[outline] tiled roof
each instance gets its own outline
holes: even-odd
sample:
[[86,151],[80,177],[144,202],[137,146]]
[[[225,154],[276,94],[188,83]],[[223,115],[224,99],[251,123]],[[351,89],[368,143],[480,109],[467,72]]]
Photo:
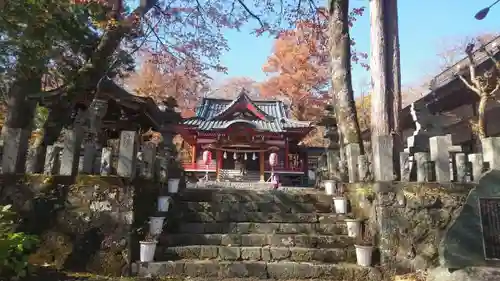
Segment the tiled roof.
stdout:
[[[306,128],[311,127],[311,122],[305,122],[288,119],[288,115],[285,105],[282,101],[273,101],[251,100],[253,105],[269,117],[268,120],[256,120],[251,122],[257,127],[262,130],[273,132],[283,132],[288,129],[299,128]],[[233,104],[235,100],[220,99],[212,98],[204,98],[196,111],[196,116],[192,118],[186,119],[182,122],[185,125],[197,127],[199,130],[208,131],[212,130],[223,129],[228,126],[230,121],[216,120],[211,120]],[[243,91],[240,95],[246,95]]]

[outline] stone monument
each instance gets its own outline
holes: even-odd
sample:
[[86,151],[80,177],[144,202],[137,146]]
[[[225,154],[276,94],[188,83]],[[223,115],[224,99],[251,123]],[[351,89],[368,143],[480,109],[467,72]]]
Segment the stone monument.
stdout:
[[478,186],[471,190],[461,211],[456,219],[449,227],[441,242],[439,249],[440,267],[430,271],[427,281],[487,281],[500,280],[500,170],[490,170],[480,178]]

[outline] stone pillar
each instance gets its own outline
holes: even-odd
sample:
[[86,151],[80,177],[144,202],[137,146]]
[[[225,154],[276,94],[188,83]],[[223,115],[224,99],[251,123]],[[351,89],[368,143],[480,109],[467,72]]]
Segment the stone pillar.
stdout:
[[416,167],[417,177],[417,182],[428,182],[430,179],[429,174],[430,176],[429,169],[429,154],[424,152],[418,152],[414,154]]
[[465,153],[457,153],[455,156],[456,169],[457,181],[458,182],[462,183],[467,182],[467,177],[466,179],[467,171],[467,157]]
[[485,138],[482,140],[483,156],[485,162],[489,163],[489,168],[492,169],[500,170],[500,137],[488,137],[490,138]]
[[6,174],[9,173],[23,173],[25,168],[28,145],[29,138],[32,132],[29,130],[18,128],[12,128],[4,127],[3,130],[4,135],[3,142],[2,167],[2,173]]
[[359,155],[358,158],[358,172],[359,180],[362,181],[366,181],[368,180],[369,170],[368,171],[369,167],[368,159],[366,155]]
[[117,172],[118,176],[129,178],[134,178],[136,173],[137,153],[137,132],[133,131],[122,131],[120,135],[120,139],[118,161]]
[[469,154],[468,157],[472,170],[472,180],[477,183],[479,179],[483,172],[484,165],[483,160],[483,156],[480,152],[475,154]]
[[94,164],[94,160],[97,154],[97,150],[95,144],[91,142],[84,143],[83,156],[82,172],[86,174],[92,174],[93,172]]
[[451,135],[447,135],[445,136],[437,136],[429,138],[430,150],[430,160],[434,162],[435,166],[435,173],[437,182],[451,182],[451,176],[449,166],[449,159],[450,155],[449,150],[452,145]]
[[153,179],[155,170],[156,152],[157,148],[155,144],[151,142],[146,142],[142,148],[142,157],[140,173],[141,177],[145,178],[146,179]]
[[403,182],[409,182],[410,180],[411,169],[412,165],[410,157],[410,154],[407,152],[400,152],[400,170],[401,168],[400,174],[401,176],[400,181]]
[[101,156],[100,173],[101,175],[106,176],[110,175],[111,173],[112,150],[112,148],[108,147],[103,147]]
[[52,175],[56,173],[58,169],[60,152],[61,152],[61,147],[56,146],[52,145],[48,145],[46,150],[45,161],[44,170],[44,174],[48,175]]
[[[84,132],[82,127],[82,123],[75,121],[73,128],[65,130],[64,135],[63,148],[60,165],[59,174],[62,175],[72,176],[77,174],[79,164],[80,160],[81,146],[84,136]],[[78,114],[84,114],[82,111]],[[84,119],[83,116],[80,120],[80,121]]]
[[394,181],[393,148],[393,139],[391,135],[386,136],[376,136],[372,138],[373,163],[372,164],[375,181]]
[[348,170],[349,183],[357,182],[358,180],[358,158],[360,155],[360,144],[354,143],[349,144],[345,145],[346,159]]
[[259,162],[260,178],[260,182],[265,182],[265,155],[264,151],[260,151],[262,152],[259,152]]

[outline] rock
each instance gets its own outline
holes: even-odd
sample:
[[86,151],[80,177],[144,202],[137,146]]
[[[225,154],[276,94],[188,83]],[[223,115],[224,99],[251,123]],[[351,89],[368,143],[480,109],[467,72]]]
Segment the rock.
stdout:
[[457,270],[450,272],[447,268],[439,267],[428,271],[428,275],[426,281],[495,281],[500,280],[500,268],[484,267],[469,267]]

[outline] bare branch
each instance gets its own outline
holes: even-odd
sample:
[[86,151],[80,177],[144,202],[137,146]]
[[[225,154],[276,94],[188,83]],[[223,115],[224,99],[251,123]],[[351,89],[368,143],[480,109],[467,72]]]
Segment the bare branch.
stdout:
[[457,75],[464,84],[470,89],[480,96],[481,94],[480,90],[468,82],[466,78],[461,75]]
[[263,21],[261,20],[259,16],[258,16],[249,9],[247,5],[242,1],[244,0],[237,0],[237,1],[251,17],[258,21],[261,27],[264,28],[268,25],[265,25]]

